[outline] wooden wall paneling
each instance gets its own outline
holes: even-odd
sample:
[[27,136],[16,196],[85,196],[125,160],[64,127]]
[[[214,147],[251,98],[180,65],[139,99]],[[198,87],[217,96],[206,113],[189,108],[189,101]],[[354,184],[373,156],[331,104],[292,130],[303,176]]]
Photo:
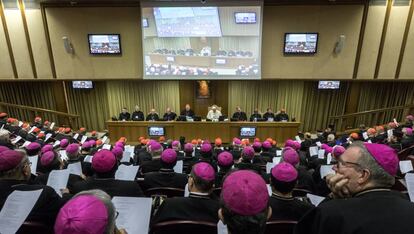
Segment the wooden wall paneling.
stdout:
[[361,24],[361,28],[360,28],[358,44],[356,54],[354,67],[353,74],[352,78],[355,79],[357,78],[358,70],[360,61],[361,53],[363,45],[364,40],[365,30],[367,22],[369,9],[369,1],[366,1],[364,5],[363,18],[362,16]]
[[398,60],[397,66],[395,74],[395,78],[398,79],[400,75],[402,63],[404,58],[404,55],[406,47],[409,34],[411,25],[412,17],[413,19],[414,5],[414,0],[411,0],[410,5],[410,7],[405,27],[404,33]]
[[195,81],[181,80],[179,82],[180,103],[180,109],[176,111],[178,115],[180,111],[183,110],[186,104],[190,104],[191,107],[194,111],[195,105],[194,99],[195,101],[195,86],[194,88]]
[[32,69],[33,75],[34,78],[38,78],[37,74],[37,70],[35,64],[33,53],[32,45],[29,33],[28,25],[26,16],[25,7],[23,0],[18,0],[19,9],[21,14],[22,21],[25,37],[28,51],[29,55],[30,63]]
[[407,37],[405,48],[403,54],[403,56],[399,55],[402,57],[401,66],[399,74],[398,79],[403,80],[410,80],[414,79],[414,65],[413,67],[414,61],[414,16],[411,20],[410,26]]
[[[18,76],[15,59],[11,44],[10,37],[7,24],[5,15],[4,10],[3,0],[0,0],[0,19],[2,23],[2,29],[0,32],[0,37],[4,36],[5,42],[7,46],[8,53],[10,60],[11,61],[7,62],[7,59],[2,59],[0,63],[0,77],[3,78],[18,78]],[[2,42],[1,44],[1,42],[3,38],[0,38],[0,45],[1,51],[5,51],[5,49]],[[8,72],[9,70],[9,65],[11,65],[12,73]],[[2,53],[2,56],[5,56],[5,53]]]

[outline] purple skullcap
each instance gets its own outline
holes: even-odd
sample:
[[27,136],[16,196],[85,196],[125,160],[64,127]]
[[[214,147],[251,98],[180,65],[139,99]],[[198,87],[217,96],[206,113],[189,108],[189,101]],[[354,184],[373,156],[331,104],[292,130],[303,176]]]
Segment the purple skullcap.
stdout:
[[283,161],[284,161],[291,164],[291,165],[296,166],[299,162],[300,161],[298,153],[294,150],[289,149],[282,152]]
[[268,206],[269,196],[266,184],[264,180],[258,174],[248,170],[240,170],[234,172],[227,176],[223,183],[222,190],[222,197],[225,207],[236,214],[246,216],[255,215],[260,213],[264,211]]
[[220,166],[227,167],[233,165],[233,163],[234,163],[232,154],[226,151],[222,151],[218,156],[218,165]]
[[111,151],[103,149],[95,154],[92,159],[92,167],[96,172],[103,173],[111,171],[116,164],[117,161],[116,160],[115,156]]
[[96,197],[92,195],[80,195],[68,201],[60,210],[57,216],[56,221],[54,228],[54,233],[59,234],[81,233],[86,234],[100,234],[104,233],[106,229],[109,222],[108,212],[106,206],[101,200]]
[[26,146],[26,149],[32,151],[37,150],[41,148],[41,145],[39,143],[35,142],[32,142]]
[[56,155],[53,151],[48,151],[44,153],[43,153],[40,159],[40,163],[41,165],[46,167],[50,165],[54,160]]
[[406,135],[411,136],[413,133],[413,129],[411,128],[406,128],[405,127]]
[[180,142],[176,140],[175,139],[172,143],[173,148],[174,147],[176,147],[180,146]]
[[201,146],[201,147],[200,151],[206,153],[211,152],[212,148],[211,144],[207,143],[203,143]]
[[97,146],[96,145],[96,141],[92,139],[88,141],[90,143],[91,147]]
[[90,149],[92,146],[90,142],[88,141],[84,142],[82,145],[82,149]]
[[253,144],[253,148],[256,150],[257,150],[261,149],[262,145],[259,141],[255,141]]
[[262,145],[262,146],[264,149],[268,149],[272,148],[272,146],[271,142],[267,141],[264,141]]
[[62,148],[66,148],[68,146],[69,142],[67,139],[62,139],[60,142],[60,147]]
[[123,149],[120,147],[115,146],[112,150],[111,152],[113,153],[118,160],[121,160],[123,156]]
[[241,143],[242,143],[240,139],[236,138],[234,139],[233,140],[233,144],[236,145],[241,145]]
[[203,141],[202,144],[210,144],[211,145],[210,141],[207,139]]
[[332,147],[328,146],[325,150],[326,153],[332,153],[333,149]]
[[301,147],[301,143],[297,142],[298,141],[293,141],[292,145],[293,143],[293,148],[297,151],[298,149],[299,151]]
[[66,151],[68,154],[72,154],[73,155],[79,152],[79,145],[75,143],[71,144],[66,147]]
[[0,153],[0,172],[7,171],[16,168],[21,162],[24,156],[23,154],[17,151],[11,150],[5,150]]
[[249,160],[253,159],[255,153],[253,147],[247,146],[248,147],[244,147],[242,151],[242,157],[244,158],[251,159]]
[[157,151],[162,150],[162,145],[160,143],[156,142],[151,142],[153,143],[150,143],[149,147],[150,151]]
[[409,115],[405,117],[407,118],[406,119],[413,121],[414,120],[414,116],[413,115]]
[[168,164],[172,164],[176,162],[177,160],[177,154],[175,150],[171,149],[167,149],[163,151],[161,155],[161,161]]
[[395,176],[398,170],[399,162],[399,160],[397,154],[394,149],[386,145],[382,144],[368,143],[364,143],[364,145],[367,150],[381,167],[388,173],[393,176]]
[[208,163],[204,162],[199,162],[201,163],[197,163],[193,166],[192,170],[195,176],[196,176],[206,181],[214,181],[215,179],[215,171],[212,166]]
[[294,149],[295,149],[294,142],[293,140],[289,139],[285,142],[285,147],[290,147]]
[[343,146],[337,145],[333,147],[332,150],[332,155],[337,158],[344,153],[346,149]]
[[124,146],[123,142],[122,142],[119,141],[115,143],[116,148],[117,147],[121,147],[124,148]]
[[42,153],[46,153],[46,152],[54,150],[53,149],[53,145],[49,144],[47,144],[43,146],[41,150]]
[[272,169],[271,174],[273,178],[279,181],[284,182],[291,182],[297,179],[298,175],[298,172],[290,163],[282,162],[278,164],[273,168]]
[[0,153],[7,150],[11,150],[7,147],[5,146],[0,146]]
[[325,144],[321,144],[321,149],[327,150],[326,149],[330,147],[328,145],[324,143]]
[[189,153],[193,152],[193,145],[190,143],[186,143],[184,146],[184,152]]

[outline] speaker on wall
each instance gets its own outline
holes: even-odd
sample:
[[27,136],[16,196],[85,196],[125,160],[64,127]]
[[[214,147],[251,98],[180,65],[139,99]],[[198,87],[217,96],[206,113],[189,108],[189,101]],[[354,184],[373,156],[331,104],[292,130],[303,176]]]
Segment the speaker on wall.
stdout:
[[74,51],[73,47],[68,38],[68,37],[65,36],[63,37],[62,38],[64,45],[65,51],[70,54],[73,54],[74,52]]
[[335,55],[336,54],[340,54],[344,47],[345,43],[346,36],[344,35],[340,35],[337,42],[336,43],[334,50]]

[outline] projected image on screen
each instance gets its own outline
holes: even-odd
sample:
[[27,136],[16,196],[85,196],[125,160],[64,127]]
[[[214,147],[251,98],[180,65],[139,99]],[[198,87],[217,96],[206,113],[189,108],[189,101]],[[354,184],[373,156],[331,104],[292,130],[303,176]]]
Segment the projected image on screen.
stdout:
[[340,81],[319,81],[318,85],[318,89],[339,89],[340,85]]
[[91,54],[121,54],[120,38],[120,34],[111,34],[109,35],[88,35],[89,39],[89,43],[90,51]]
[[298,34],[294,33],[286,33],[285,36],[285,44],[284,53],[287,54],[312,54],[316,53],[317,49],[317,45],[318,35],[317,33],[302,33]]
[[92,89],[93,87],[93,82],[91,81],[72,81],[72,87],[75,89]]
[[[156,6],[157,2],[152,2],[150,6],[142,5],[142,17],[153,23],[146,28],[142,28],[144,57],[144,79],[260,79],[261,73],[260,69],[261,21],[261,5],[230,7],[225,6],[175,7]],[[237,24],[236,20],[242,22]],[[237,17],[237,13],[242,14]]]
[[240,136],[243,137],[254,137],[256,134],[256,128],[254,127],[241,127],[240,130]]
[[151,136],[164,136],[164,127],[148,127],[148,135]]

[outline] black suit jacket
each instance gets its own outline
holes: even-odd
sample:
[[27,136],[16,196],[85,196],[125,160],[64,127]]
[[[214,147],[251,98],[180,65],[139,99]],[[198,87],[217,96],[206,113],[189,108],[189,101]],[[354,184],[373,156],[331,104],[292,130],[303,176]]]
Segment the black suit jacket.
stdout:
[[119,115],[118,121],[119,119],[119,121],[126,120],[126,121],[130,120],[130,113],[128,113],[128,112],[124,114],[124,113],[121,112]]
[[261,115],[259,114],[252,114],[250,118],[250,121],[254,121],[255,117],[256,118],[258,122],[261,118]]
[[146,161],[142,163],[139,169],[140,173],[143,174],[151,172],[156,172],[160,170],[161,168],[161,164],[160,159],[154,159],[150,161]]
[[180,115],[185,116],[192,117],[196,116],[195,115],[194,111],[190,109],[189,111],[183,110],[181,111]]
[[164,201],[155,215],[152,223],[157,223],[165,221],[176,220],[185,220],[204,221],[216,223],[218,222],[218,218],[219,202],[210,198],[209,196],[203,195],[198,195],[190,193],[189,197],[181,197],[169,198]]
[[188,178],[186,174],[176,173],[175,173],[173,169],[162,169],[158,172],[154,172],[146,173],[144,176],[143,189],[146,190],[151,188],[162,187],[168,187],[184,189],[188,181]]
[[275,119],[275,117],[274,113],[270,113],[266,112],[263,116],[263,117],[267,122],[268,118],[272,118]]
[[232,120],[241,121],[247,121],[247,116],[245,112],[235,112],[232,117]]
[[155,120],[153,121],[158,121],[159,119],[159,118],[158,114],[154,113],[155,114],[148,114],[146,118],[146,121]]
[[82,191],[94,189],[99,189],[104,191],[112,197],[116,196],[139,197],[143,197],[144,195],[138,183],[131,181],[126,181],[116,180],[113,178],[89,178],[85,181],[77,182],[73,187],[73,191],[75,194]]
[[287,198],[281,197],[273,193],[269,200],[269,203],[272,209],[272,215],[270,220],[287,220],[298,221],[310,210],[314,207],[313,205],[299,200],[295,198]]
[[165,113],[163,117],[163,120],[166,121],[175,120],[177,115],[175,114],[177,113],[171,112],[169,113]]
[[54,189],[48,186],[42,185],[29,185],[27,181],[11,180],[0,180],[0,210],[2,209],[5,202],[7,198],[12,192],[16,190],[21,191],[30,191],[43,189],[42,193],[37,201],[34,206],[26,220],[39,222],[49,226],[53,226],[55,222],[56,217],[60,209],[64,204],[64,200],[56,193]]
[[131,120],[134,121],[144,121],[145,118],[143,112],[139,111],[138,112],[136,111],[132,113],[132,117]]

